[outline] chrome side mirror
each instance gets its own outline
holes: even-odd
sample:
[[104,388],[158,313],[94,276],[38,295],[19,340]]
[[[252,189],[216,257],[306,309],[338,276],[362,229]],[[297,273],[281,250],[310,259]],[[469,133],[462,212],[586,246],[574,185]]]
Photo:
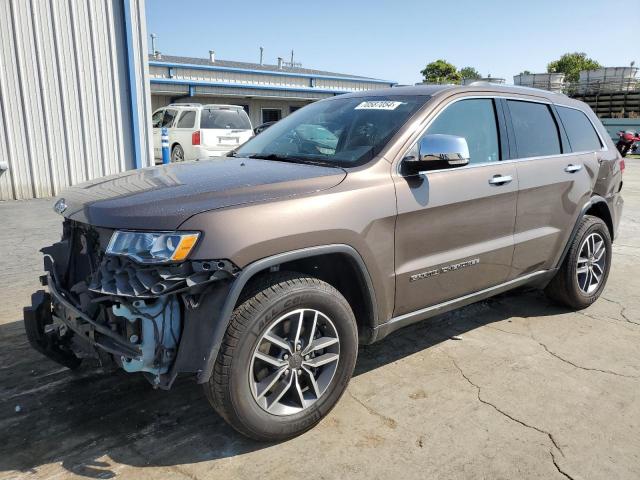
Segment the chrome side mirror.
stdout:
[[403,162],[414,172],[463,166],[468,164],[470,160],[469,148],[465,138],[452,135],[440,134],[429,134],[422,137],[418,144],[418,155],[405,158]]
[[419,162],[437,162],[444,161],[451,167],[467,165],[470,159],[469,149],[465,138],[451,135],[441,134],[424,135],[419,143]]

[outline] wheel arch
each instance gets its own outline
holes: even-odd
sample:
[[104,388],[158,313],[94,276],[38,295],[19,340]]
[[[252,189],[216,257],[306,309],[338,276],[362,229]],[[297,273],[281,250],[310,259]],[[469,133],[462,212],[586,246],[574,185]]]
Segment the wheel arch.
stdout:
[[[352,306],[357,320],[359,333],[366,344],[373,338],[374,328],[377,323],[377,314],[375,292],[369,272],[360,254],[351,246],[344,244],[334,244],[306,248],[278,254],[255,261],[244,268],[232,284],[215,326],[210,348],[204,362],[203,369],[198,372],[197,379],[198,383],[205,383],[211,375],[223,339],[233,312],[250,282],[259,276],[276,270],[306,273],[329,283],[342,293]],[[357,285],[352,285],[351,281],[356,281]]]
[[591,215],[600,218],[606,224],[612,239],[614,238],[614,230],[612,216],[608,205],[605,199],[598,195],[593,195],[583,207],[577,218],[574,226],[568,240],[556,265],[558,269],[562,264],[574,240],[580,225],[582,218],[586,215]]
[[600,198],[600,200],[590,204],[590,205],[583,215],[589,215],[597,217],[604,221],[609,231],[612,241],[614,238],[614,229],[612,216],[608,205],[604,199]]

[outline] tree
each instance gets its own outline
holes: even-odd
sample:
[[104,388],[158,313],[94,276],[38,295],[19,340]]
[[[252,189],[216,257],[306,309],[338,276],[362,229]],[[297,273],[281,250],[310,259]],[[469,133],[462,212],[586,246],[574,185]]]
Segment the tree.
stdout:
[[462,79],[477,80],[481,78],[482,78],[480,74],[475,68],[471,67],[465,67],[461,69],[460,68],[459,73]]
[[565,80],[571,82],[577,82],[579,79],[579,72],[583,70],[589,70],[601,68],[601,65],[596,61],[587,57],[587,54],[583,52],[576,52],[572,53],[567,53],[563,55],[559,59],[548,64],[547,69],[547,73],[565,73]]
[[462,77],[455,66],[444,60],[440,59],[428,64],[421,72],[424,78],[424,81],[428,83],[459,83]]

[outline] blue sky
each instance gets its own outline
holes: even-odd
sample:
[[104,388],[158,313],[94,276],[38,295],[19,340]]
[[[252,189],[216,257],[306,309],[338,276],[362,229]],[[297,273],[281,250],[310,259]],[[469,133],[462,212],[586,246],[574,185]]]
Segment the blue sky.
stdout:
[[626,66],[633,60],[640,64],[640,0],[624,1],[623,11],[636,13],[621,17],[616,2],[604,0],[537,0],[522,2],[501,0],[421,1],[351,1],[347,0],[297,1],[281,0],[264,1],[146,0],[148,33],[158,34],[158,49],[165,54],[207,58],[209,49],[215,50],[218,59],[258,62],[260,45],[265,48],[265,63],[275,63],[278,55],[288,60],[292,47],[296,58],[304,67],[380,78],[410,85],[422,79],[419,73],[429,61],[444,58],[459,67],[473,66],[483,75],[506,78],[510,84],[514,75],[525,69],[535,72],[545,71],[547,63],[570,51],[583,51],[606,66]]

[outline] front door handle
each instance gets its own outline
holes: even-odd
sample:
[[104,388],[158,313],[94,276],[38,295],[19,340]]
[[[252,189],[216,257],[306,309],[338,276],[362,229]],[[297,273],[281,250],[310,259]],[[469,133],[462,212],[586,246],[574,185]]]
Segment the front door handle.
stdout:
[[513,180],[512,176],[508,176],[496,175],[495,176],[489,179],[489,184],[499,186],[504,185],[509,183]]
[[577,165],[569,164],[564,170],[565,172],[570,173],[574,173],[582,169],[582,165]]

